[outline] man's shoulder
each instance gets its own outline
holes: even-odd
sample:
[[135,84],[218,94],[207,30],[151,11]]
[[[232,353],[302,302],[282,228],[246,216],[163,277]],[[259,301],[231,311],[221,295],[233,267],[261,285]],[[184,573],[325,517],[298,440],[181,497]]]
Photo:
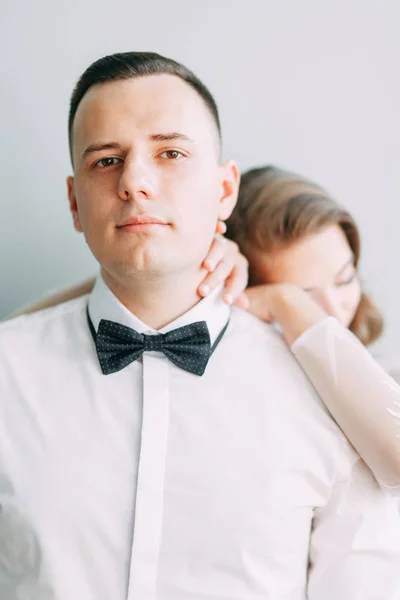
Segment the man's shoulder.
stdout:
[[32,338],[40,339],[41,334],[60,327],[69,327],[72,322],[77,318],[81,318],[85,311],[87,303],[87,297],[80,297],[50,308],[43,309],[33,313],[20,315],[0,323],[0,349],[5,343]]
[[261,388],[267,390],[269,409],[275,411],[273,415],[292,414],[293,423],[298,423],[299,431],[309,432],[311,443],[311,435],[314,442],[314,447],[324,444],[327,452],[336,457],[343,455],[345,468],[354,461],[354,452],[349,450],[349,446],[341,431],[332,418],[323,402],[283,338],[282,334],[276,325],[263,322],[259,319],[240,309],[233,309],[232,314],[232,335],[236,331],[238,353],[245,361],[241,373],[245,378],[247,370],[251,368],[252,375]]
[[280,348],[284,352],[291,354],[290,350],[287,346],[279,330],[275,324],[265,322],[248,312],[233,306],[231,315],[232,329],[236,334],[248,339],[254,344],[259,347],[272,348]]
[[241,309],[233,308],[231,315],[231,324],[230,331],[234,345],[238,349],[241,356],[252,357],[251,363],[254,367],[261,368],[265,374],[267,368],[269,372],[279,376],[281,380],[280,386],[285,385],[289,388],[297,387],[309,392],[314,396],[314,390],[312,386],[283,337],[281,331],[275,323],[267,323]]

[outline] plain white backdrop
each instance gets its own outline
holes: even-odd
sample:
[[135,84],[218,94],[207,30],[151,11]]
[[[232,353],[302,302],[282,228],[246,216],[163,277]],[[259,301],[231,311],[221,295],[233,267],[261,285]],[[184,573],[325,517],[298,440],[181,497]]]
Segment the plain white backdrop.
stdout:
[[69,97],[76,79],[91,62],[108,53],[132,50],[156,51],[186,64],[206,83],[215,96],[220,109],[224,136],[224,158],[236,158],[241,169],[270,162],[305,174],[326,187],[354,214],[362,230],[363,252],[361,271],[365,286],[383,310],[387,323],[385,335],[378,348],[379,353],[400,355],[400,205],[399,201],[400,183],[400,3],[396,0],[177,0],[161,1],[45,0],[16,2],[1,1],[0,42],[1,50],[0,73],[1,196],[0,205],[0,318],[51,289],[74,283],[96,271],[96,264],[82,238],[73,230],[67,203],[65,179],[71,171],[67,147],[67,116]]

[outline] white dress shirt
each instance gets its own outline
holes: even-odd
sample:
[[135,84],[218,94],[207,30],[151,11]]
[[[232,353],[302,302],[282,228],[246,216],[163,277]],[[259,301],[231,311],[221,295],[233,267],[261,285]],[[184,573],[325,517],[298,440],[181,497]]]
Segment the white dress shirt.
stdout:
[[[158,352],[146,352],[141,359],[112,375],[102,375],[86,319],[87,297],[5,323],[0,328],[0,600],[262,600],[400,600],[400,517],[397,499],[379,489],[370,472],[347,443],[277,332],[243,311],[232,309],[228,329],[211,358],[203,378],[183,371]],[[143,333],[158,334],[128,312],[99,278],[89,300],[89,312],[96,330],[101,319],[116,321]],[[230,310],[222,301],[217,291],[160,332],[165,332],[195,321],[206,320],[213,342],[229,318]]]
[[333,416],[359,453],[367,463],[380,483],[400,496],[400,386],[371,355],[364,345],[347,329],[343,327],[332,317],[327,317],[300,336],[292,346],[292,351]]

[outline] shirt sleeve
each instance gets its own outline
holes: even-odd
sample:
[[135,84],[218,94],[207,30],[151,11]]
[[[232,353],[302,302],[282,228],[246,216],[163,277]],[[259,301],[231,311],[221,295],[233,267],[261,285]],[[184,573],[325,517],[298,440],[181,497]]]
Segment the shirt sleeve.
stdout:
[[333,417],[359,454],[371,469],[377,480],[386,490],[400,494],[400,387],[392,377],[376,362],[369,352],[351,332],[342,326],[332,317],[328,317],[309,329],[294,342],[291,349],[297,360],[310,380]]
[[381,489],[370,471],[359,457],[349,473],[335,484],[327,504],[314,510],[313,526],[310,541],[309,564],[307,596],[308,600],[336,600],[340,599],[363,600],[374,600],[378,599],[395,600],[399,597],[400,573],[400,535],[399,498],[387,493]]

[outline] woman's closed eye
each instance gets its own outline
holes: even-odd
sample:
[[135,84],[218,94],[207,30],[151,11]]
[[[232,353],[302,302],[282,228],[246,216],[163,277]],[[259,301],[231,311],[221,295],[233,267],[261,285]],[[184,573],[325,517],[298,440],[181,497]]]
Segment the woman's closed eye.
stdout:
[[[353,271],[346,279],[336,281],[333,285],[336,287],[343,287],[349,285],[355,281],[357,277],[358,276],[357,271]],[[318,289],[323,289],[316,286],[314,287],[305,287],[301,288],[307,293],[308,293],[312,294],[314,292],[318,291]]]
[[350,284],[355,280],[357,276],[357,272],[353,272],[347,279],[336,282],[336,286],[338,287],[345,286]]

